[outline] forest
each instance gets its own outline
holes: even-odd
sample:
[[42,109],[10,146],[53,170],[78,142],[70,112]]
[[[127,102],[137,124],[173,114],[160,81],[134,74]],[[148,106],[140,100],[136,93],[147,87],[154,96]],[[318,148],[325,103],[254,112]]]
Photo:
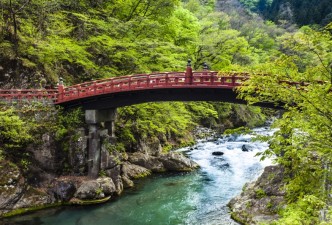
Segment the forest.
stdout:
[[242,3],[251,10],[258,13],[266,19],[269,20],[280,23],[297,24],[301,26],[306,25],[311,25],[318,24],[322,26],[325,26],[331,22],[332,16],[332,5],[331,1],[327,0],[263,0],[240,0],[241,4]]
[[[96,79],[158,71],[184,71],[187,59],[192,59],[193,70],[200,70],[205,61],[213,71],[247,71],[252,75],[238,91],[241,97],[251,104],[258,102],[284,102],[285,113],[272,125],[278,129],[270,141],[270,147],[260,157],[275,157],[275,161],[284,166],[287,179],[285,190],[288,204],[279,209],[280,219],[272,224],[329,224],[330,219],[321,220],[321,212],[325,213],[328,219],[332,214],[331,204],[332,116],[332,2],[328,0],[234,0],[94,0],[1,0],[0,5],[0,88],[40,88],[42,78],[47,82],[46,86],[54,87],[61,76],[67,85]],[[219,124],[230,124],[229,117],[240,117],[238,125],[252,127],[262,124],[270,113],[255,107],[206,102],[192,103],[175,102],[145,104],[121,108],[117,123],[118,149],[135,149],[140,141],[159,139],[165,151],[194,141],[186,135],[198,124],[215,129],[220,128]],[[51,128],[59,140],[80,124],[80,112],[74,112],[70,121],[63,116],[52,118],[51,124],[38,124],[28,116],[25,120],[22,115],[40,110],[40,105],[18,110],[1,105],[0,120],[0,143],[1,159],[20,155],[22,164],[26,163],[24,154],[17,152],[33,140],[34,134]],[[289,84],[296,81],[296,85]]]

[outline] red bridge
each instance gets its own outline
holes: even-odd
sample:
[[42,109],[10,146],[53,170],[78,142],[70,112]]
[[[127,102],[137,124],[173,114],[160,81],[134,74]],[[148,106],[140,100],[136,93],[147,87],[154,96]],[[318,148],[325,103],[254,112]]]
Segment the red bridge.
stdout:
[[[218,74],[218,72],[204,70],[200,72],[193,72],[189,63],[185,72],[168,72],[132,75],[88,82],[67,87],[65,87],[61,80],[58,89],[48,89],[38,90],[32,89],[18,90],[14,89],[6,90],[0,90],[0,99],[11,100],[20,100],[25,99],[29,100],[38,99],[51,99],[55,104],[67,107],[72,107],[81,106],[85,109],[104,109],[113,108],[146,102],[167,101],[219,101],[245,104],[246,102],[237,98],[237,93],[233,90],[249,77],[249,73],[226,73]],[[261,106],[274,108],[274,105],[261,103]]]

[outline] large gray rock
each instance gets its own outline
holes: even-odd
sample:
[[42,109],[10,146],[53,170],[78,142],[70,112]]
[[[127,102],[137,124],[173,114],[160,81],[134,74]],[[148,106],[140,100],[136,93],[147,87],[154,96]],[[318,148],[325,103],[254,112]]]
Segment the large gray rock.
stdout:
[[100,184],[95,180],[89,180],[91,181],[86,181],[82,182],[81,186],[78,188],[75,194],[75,197],[83,200],[88,199],[95,199],[102,198],[104,197],[101,192],[100,189]]
[[162,162],[166,170],[171,171],[191,171],[194,169],[199,167],[198,164],[186,157],[182,154],[173,152],[170,152],[170,153],[162,155],[161,155],[157,158]]
[[244,190],[239,196],[237,196],[230,201],[228,205],[232,212],[232,217],[239,222],[245,224],[250,224],[254,225],[266,222],[270,222],[274,220],[278,219],[277,210],[284,204],[285,198],[284,200],[285,193],[283,189],[284,184],[283,177],[283,168],[280,166],[269,166],[264,169],[264,171],[257,181],[250,183],[245,185]]
[[124,162],[122,166],[122,175],[129,178],[130,179],[135,179],[145,177],[151,174],[151,171],[145,168],[144,167],[129,163],[130,162]]
[[85,200],[94,199],[98,199],[106,197],[104,196],[109,196],[115,192],[116,192],[116,188],[111,178],[107,177],[103,178],[98,178],[97,180],[93,180],[83,181],[80,186],[77,190],[75,194],[75,197],[79,199]]
[[121,167],[122,166],[118,165],[112,169],[106,170],[106,175],[112,179],[114,183],[115,187],[115,192],[118,196],[119,195],[122,193],[124,187],[123,184],[121,176]]
[[54,186],[51,190],[52,193],[53,191],[54,196],[57,200],[64,201],[69,201],[74,195],[76,191],[76,188],[74,183],[70,181],[56,181],[54,182]]
[[107,196],[108,196],[114,193],[115,191],[116,193],[116,188],[114,183],[112,179],[108,177],[104,177],[102,178],[98,178],[97,181],[100,185],[100,187],[103,193]]
[[166,171],[166,170],[163,164],[157,157],[151,156],[145,153],[139,152],[134,152],[136,153],[129,154],[128,160],[130,163],[138,165],[146,168],[152,171],[153,172],[162,172]]
[[134,186],[134,182],[131,180],[126,176],[122,176],[121,178],[122,178],[123,187],[126,188],[130,188]]

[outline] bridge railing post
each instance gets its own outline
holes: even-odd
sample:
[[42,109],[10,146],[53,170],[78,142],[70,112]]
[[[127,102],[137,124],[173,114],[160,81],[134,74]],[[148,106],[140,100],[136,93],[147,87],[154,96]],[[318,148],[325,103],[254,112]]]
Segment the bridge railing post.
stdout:
[[165,85],[168,86],[169,80],[169,76],[168,75],[170,74],[166,73],[165,78]]
[[58,91],[57,101],[61,101],[64,100],[64,91],[65,87],[64,86],[63,80],[60,76],[59,80]]
[[150,75],[148,75],[147,78],[147,82],[146,83],[148,84],[146,84],[148,88],[150,85]]
[[188,84],[192,84],[193,82],[193,73],[191,65],[191,61],[189,58],[186,70],[185,79],[185,83]]

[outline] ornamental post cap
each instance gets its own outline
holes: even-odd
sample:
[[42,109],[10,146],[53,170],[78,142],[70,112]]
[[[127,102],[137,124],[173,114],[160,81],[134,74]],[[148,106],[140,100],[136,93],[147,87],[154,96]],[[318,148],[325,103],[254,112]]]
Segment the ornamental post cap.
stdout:
[[204,70],[208,70],[208,66],[206,62],[203,63],[203,68]]
[[187,67],[191,67],[191,59],[188,59]]

